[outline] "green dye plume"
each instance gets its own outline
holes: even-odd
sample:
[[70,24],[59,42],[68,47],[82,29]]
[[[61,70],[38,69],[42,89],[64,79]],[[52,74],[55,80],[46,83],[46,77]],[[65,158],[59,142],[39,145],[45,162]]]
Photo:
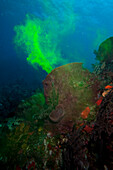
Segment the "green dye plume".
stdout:
[[[21,47],[27,55],[27,60],[36,70],[41,65],[42,69],[49,73],[54,69],[56,65],[62,65],[68,63],[68,61],[63,59],[62,56],[62,50],[60,47],[60,42],[65,34],[72,29],[73,31],[75,28],[75,15],[73,11],[74,10],[70,11],[71,7],[67,14],[66,9],[69,9],[69,4],[65,4],[68,6],[64,6],[67,8],[63,11],[63,16],[58,16],[59,12],[57,11],[60,9],[54,7],[54,6],[51,1],[52,0],[46,1],[44,8],[45,12],[47,12],[47,17],[46,17],[42,20],[36,17],[28,15],[26,17],[25,24],[15,26],[14,29],[16,33],[16,35],[14,39],[15,44],[17,47]],[[49,7],[54,10],[54,14],[50,16],[48,13],[48,9]],[[62,17],[62,22],[61,20]]]
[[[26,25],[21,25],[15,26],[14,30],[16,31],[16,36],[14,40],[17,46],[22,46],[22,47],[28,55],[27,60],[28,62],[32,64],[34,68],[37,68],[37,64],[42,67],[42,69],[46,71],[48,73],[53,69],[54,65],[55,64],[57,59],[56,56],[52,56],[54,55],[54,50],[56,50],[56,48],[54,44],[52,44],[52,38],[50,32],[49,34],[45,33],[43,22],[42,22],[38,19],[30,19],[30,18],[28,15],[25,24]],[[58,52],[57,51],[57,56],[59,56]],[[45,48],[46,46],[46,50]],[[50,49],[51,47],[51,51]]]

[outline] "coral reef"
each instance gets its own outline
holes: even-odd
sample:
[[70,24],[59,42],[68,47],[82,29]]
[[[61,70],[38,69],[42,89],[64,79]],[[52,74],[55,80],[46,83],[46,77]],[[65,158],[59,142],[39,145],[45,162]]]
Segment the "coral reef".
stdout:
[[92,125],[91,121],[89,124],[87,121],[86,125],[83,125],[77,129],[75,128],[73,132],[71,132],[68,138],[68,142],[62,147],[64,147],[63,151],[64,169],[84,169],[98,169],[100,170],[105,168],[103,167],[107,167],[108,169],[112,169],[113,165],[113,116],[113,99],[113,92],[110,92],[103,100],[101,104],[97,113],[97,118],[93,123]]
[[[45,92],[38,90],[29,98],[21,101],[14,113],[15,117],[5,119],[3,122],[0,122],[0,165],[1,169],[18,169],[16,170],[25,169],[45,169],[49,170],[53,169],[78,170],[112,169],[113,165],[113,71],[112,52],[106,51],[106,50],[109,45],[103,49],[104,43],[108,42],[109,39],[104,42],[100,46],[97,58],[100,62],[94,65],[94,72],[92,73],[82,67],[82,63],[73,63],[56,68],[47,76],[43,82]],[[106,55],[110,54],[107,61]],[[111,36],[110,40],[112,40]]]

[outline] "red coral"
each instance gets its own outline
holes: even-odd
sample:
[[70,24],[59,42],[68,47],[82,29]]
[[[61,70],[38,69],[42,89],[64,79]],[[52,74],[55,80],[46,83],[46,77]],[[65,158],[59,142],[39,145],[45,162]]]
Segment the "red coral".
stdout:
[[99,106],[100,105],[103,99],[103,97],[100,97],[98,101],[95,103]]
[[93,130],[93,126],[92,128],[87,125],[86,125],[84,129],[82,129],[88,133],[89,133]]
[[27,168],[28,168],[28,170],[32,169],[30,168],[34,168],[34,170],[35,170],[35,162],[33,160],[33,162],[29,164]]

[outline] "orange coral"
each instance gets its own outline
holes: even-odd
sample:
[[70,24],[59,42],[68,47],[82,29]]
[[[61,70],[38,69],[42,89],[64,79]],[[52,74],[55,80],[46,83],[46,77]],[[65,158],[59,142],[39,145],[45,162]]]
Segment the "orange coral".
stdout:
[[81,113],[81,117],[84,119],[86,119],[88,116],[90,112],[90,108],[88,107],[86,107],[84,111]]
[[104,88],[107,89],[112,89],[113,87],[113,86],[109,85],[108,85]]
[[110,89],[107,90],[102,93],[102,96],[104,97],[112,90]]

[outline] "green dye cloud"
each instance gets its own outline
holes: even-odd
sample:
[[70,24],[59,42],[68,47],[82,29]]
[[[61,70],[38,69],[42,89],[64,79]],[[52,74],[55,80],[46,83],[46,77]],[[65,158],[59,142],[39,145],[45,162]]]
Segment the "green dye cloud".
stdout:
[[[14,29],[16,33],[14,40],[15,45],[20,48],[21,47],[27,55],[27,60],[36,70],[41,65],[42,69],[49,73],[54,69],[56,65],[62,65],[68,63],[68,61],[62,58],[62,50],[59,45],[61,40],[64,35],[68,33],[68,31],[73,30],[71,31],[75,30],[75,16],[74,11],[72,8],[72,3],[69,9],[69,3],[64,4],[63,7],[58,8],[58,5],[57,7],[53,5],[51,0],[45,0],[42,4],[43,9],[46,14],[46,16],[43,20],[34,16],[27,15],[24,24],[15,26]],[[59,14],[63,14],[60,17]],[[60,8],[60,13],[59,11]]]
[[52,38],[51,32],[47,33],[46,29],[45,31],[44,23],[45,25],[47,24],[47,20],[46,19],[46,23],[42,21],[37,18],[33,18],[31,19],[28,15],[25,22],[25,25],[21,25],[15,26],[14,30],[16,31],[16,36],[14,40],[17,46],[18,46],[22,47],[27,54],[28,55],[27,60],[28,62],[32,64],[34,68],[37,68],[37,64],[42,67],[42,69],[46,71],[48,73],[52,70],[54,65],[57,61],[59,57],[59,52],[56,48],[56,42],[55,45],[53,41],[53,45],[52,43]]

